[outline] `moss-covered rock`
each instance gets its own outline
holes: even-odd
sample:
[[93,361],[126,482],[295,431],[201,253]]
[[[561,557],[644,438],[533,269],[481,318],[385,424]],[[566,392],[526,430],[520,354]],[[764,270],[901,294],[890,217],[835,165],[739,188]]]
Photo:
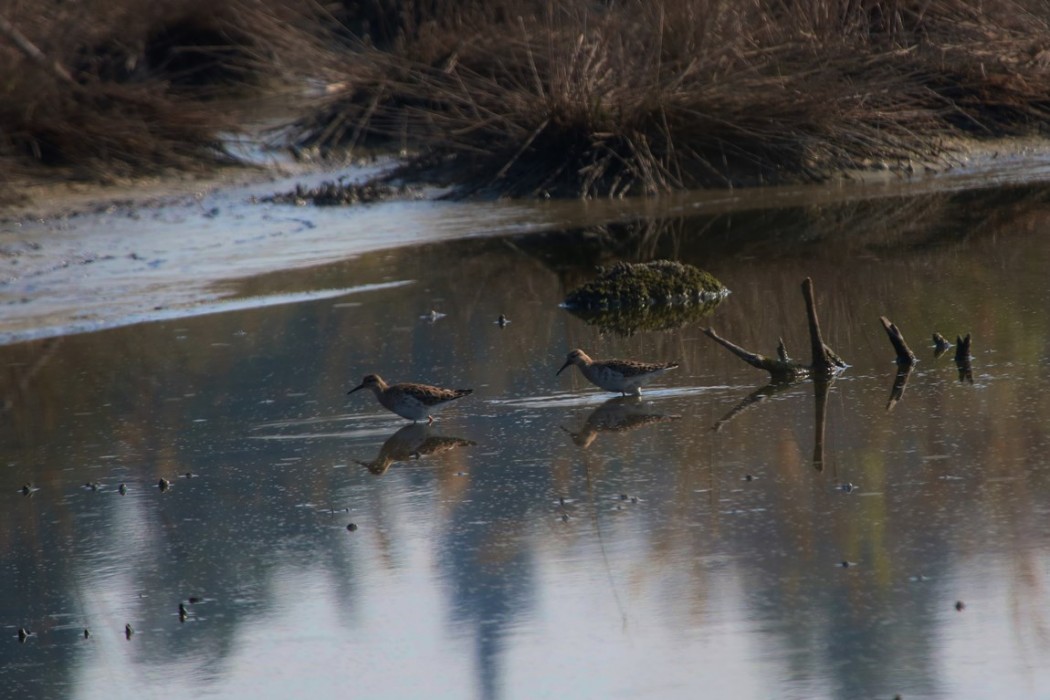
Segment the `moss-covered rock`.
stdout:
[[633,264],[621,262],[609,268],[603,268],[599,277],[571,292],[564,302],[564,306],[576,315],[605,332],[629,335],[639,331],[671,330],[699,320],[711,314],[729,291],[712,275],[695,267],[672,261],[660,260],[655,262]]
[[617,263],[610,268],[602,268],[599,277],[571,292],[564,301],[564,305],[571,310],[636,309],[659,305],[682,306],[715,302],[725,296],[729,291],[714,276],[693,266],[673,261],[660,260],[647,263]]

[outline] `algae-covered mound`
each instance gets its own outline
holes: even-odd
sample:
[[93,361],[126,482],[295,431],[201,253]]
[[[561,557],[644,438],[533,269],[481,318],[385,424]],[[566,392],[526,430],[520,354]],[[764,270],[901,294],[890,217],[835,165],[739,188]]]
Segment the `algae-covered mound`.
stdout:
[[729,291],[714,276],[693,266],[673,261],[660,260],[647,263],[633,263],[620,262],[609,268],[603,268],[598,278],[572,291],[565,299],[564,305],[571,310],[585,310],[642,308],[659,304],[676,305],[704,304],[722,298]]
[[665,331],[677,329],[691,323],[697,323],[712,313],[725,296],[718,295],[707,301],[685,305],[651,305],[646,307],[628,308],[621,307],[600,309],[571,308],[570,311],[590,325],[595,326],[603,333],[613,333],[625,336],[630,336],[639,331]]
[[572,291],[564,301],[564,306],[576,315],[605,332],[631,335],[638,331],[670,330],[698,320],[710,314],[729,292],[713,275],[692,266],[672,261],[661,260],[652,262],[635,264],[620,262],[609,268],[603,268],[598,278]]

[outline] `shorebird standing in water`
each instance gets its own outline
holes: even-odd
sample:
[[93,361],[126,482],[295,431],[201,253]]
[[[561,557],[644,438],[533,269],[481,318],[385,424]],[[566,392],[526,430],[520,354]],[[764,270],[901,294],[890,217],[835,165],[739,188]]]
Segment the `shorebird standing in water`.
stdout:
[[369,374],[364,377],[361,384],[347,393],[351,394],[362,389],[370,389],[375,395],[380,404],[397,415],[416,422],[426,418],[429,423],[433,423],[433,414],[450,402],[471,394],[473,389],[450,389],[415,383],[400,383],[389,385],[377,374]]
[[649,363],[630,360],[593,360],[582,349],[574,349],[569,353],[565,362],[555,375],[559,374],[569,366],[576,365],[589,382],[607,391],[618,392],[624,395],[641,395],[641,387],[665,372],[678,367],[679,363]]

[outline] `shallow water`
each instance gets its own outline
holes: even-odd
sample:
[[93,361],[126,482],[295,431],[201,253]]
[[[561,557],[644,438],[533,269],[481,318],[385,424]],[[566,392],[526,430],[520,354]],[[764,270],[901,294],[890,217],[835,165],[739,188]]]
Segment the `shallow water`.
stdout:
[[[1035,186],[836,204],[811,204],[571,230],[468,238],[368,252],[343,262],[226,283],[232,302],[216,312],[1,346],[0,545],[5,592],[0,610],[0,687],[13,696],[95,698],[462,697],[785,698],[966,698],[1050,696],[1050,484],[1049,277],[1050,191]],[[670,257],[707,268],[733,291],[711,316],[672,331],[604,335],[557,304],[600,263]],[[702,324],[749,349],[772,354],[780,336],[796,358],[809,354],[800,280],[813,278],[825,339],[851,366],[821,396],[810,382],[763,393],[767,378],[703,336]],[[367,373],[476,390],[426,426],[408,424],[380,408],[368,393],[345,394]],[[554,375],[573,346],[596,355],[682,362],[636,400],[620,400],[587,384],[575,369]],[[888,410],[897,367],[878,316],[893,319],[921,358],[900,399]],[[929,338],[973,333],[972,381],[962,380],[950,352],[935,360]],[[261,296],[286,302],[255,309],[235,302]],[[18,627],[34,633],[20,645]]]

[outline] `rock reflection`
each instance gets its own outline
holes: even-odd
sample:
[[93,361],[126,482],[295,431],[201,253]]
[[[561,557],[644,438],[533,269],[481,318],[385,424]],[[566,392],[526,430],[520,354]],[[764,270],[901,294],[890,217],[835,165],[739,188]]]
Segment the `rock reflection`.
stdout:
[[638,396],[627,396],[625,397],[616,397],[605,402],[589,414],[582,428],[576,432],[569,430],[563,426],[562,429],[570,435],[575,444],[585,449],[589,447],[602,432],[625,432],[650,424],[677,420],[682,417],[678,415],[668,415],[651,412]]
[[456,449],[461,447],[474,446],[475,442],[467,439],[434,434],[431,425],[414,423],[405,426],[395,432],[384,442],[377,457],[371,461],[355,460],[373,474],[380,475],[386,472],[392,464],[415,459]]
[[725,297],[720,295],[694,303],[667,305],[652,305],[643,307],[594,309],[578,308],[568,308],[569,312],[591,325],[596,327],[603,333],[613,333],[623,336],[630,336],[639,331],[665,331],[678,329],[693,323],[697,323],[712,314]]

